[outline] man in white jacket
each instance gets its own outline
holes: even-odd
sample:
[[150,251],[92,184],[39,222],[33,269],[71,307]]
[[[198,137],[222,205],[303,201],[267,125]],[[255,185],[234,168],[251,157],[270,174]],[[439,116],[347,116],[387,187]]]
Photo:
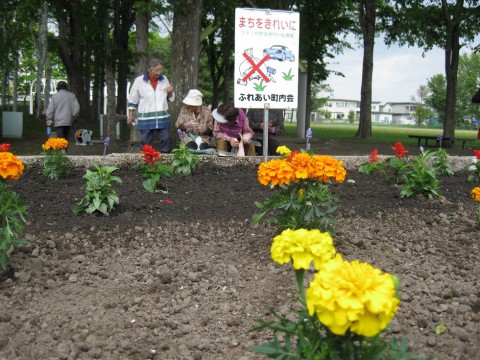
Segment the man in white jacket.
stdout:
[[154,132],[158,132],[160,143],[159,152],[168,154],[171,150],[170,121],[170,115],[168,109],[168,101],[173,101],[175,95],[172,86],[163,74],[163,66],[159,58],[153,58],[149,60],[147,72],[144,75],[137,77],[132,84],[128,97],[128,108],[129,112],[128,119],[129,123],[135,123],[135,111],[137,119],[137,125],[141,135],[141,145],[152,145]]

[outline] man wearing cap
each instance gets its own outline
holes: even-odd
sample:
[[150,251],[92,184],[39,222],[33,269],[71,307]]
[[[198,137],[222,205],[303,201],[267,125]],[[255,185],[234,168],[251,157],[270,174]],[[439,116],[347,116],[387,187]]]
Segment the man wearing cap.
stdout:
[[[198,89],[191,89],[183,100],[184,105],[181,109],[176,123],[176,127],[187,135],[183,141],[185,142],[187,147],[194,150],[204,150],[209,148],[210,136],[211,138],[213,127],[213,120],[211,112],[209,108],[203,105],[203,95]],[[196,143],[195,139],[199,140],[199,144]]]
[[131,87],[128,97],[128,111],[129,109],[128,122],[132,124],[135,122],[134,116],[136,111],[138,129],[141,135],[141,145],[152,145],[154,132],[158,132],[159,139],[161,143],[159,150],[163,153],[169,153],[171,149],[170,124],[170,117],[168,109],[168,101],[173,101],[175,96],[173,87],[163,74],[163,65],[159,58],[150,58],[147,71],[143,75],[136,78]]

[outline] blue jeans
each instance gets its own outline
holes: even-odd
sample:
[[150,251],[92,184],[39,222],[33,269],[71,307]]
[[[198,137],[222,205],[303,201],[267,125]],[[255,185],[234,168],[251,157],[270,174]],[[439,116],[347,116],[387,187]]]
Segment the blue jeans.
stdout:
[[162,153],[169,153],[171,150],[171,145],[170,128],[161,128],[163,129],[140,130],[141,138],[140,142],[142,146],[146,144],[152,146],[154,134],[157,131],[160,142],[160,146],[159,151]]

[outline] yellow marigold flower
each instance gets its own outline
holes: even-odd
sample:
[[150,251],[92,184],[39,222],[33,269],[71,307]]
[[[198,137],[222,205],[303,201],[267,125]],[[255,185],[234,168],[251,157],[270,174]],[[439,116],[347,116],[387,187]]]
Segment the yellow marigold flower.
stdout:
[[306,293],[307,307],[310,315],[316,314],[321,323],[328,327],[334,334],[344,335],[348,330],[359,335],[370,337],[375,336],[388,325],[398,308],[399,299],[395,297],[396,290],[394,280],[390,274],[384,273],[367,263],[362,263],[357,260],[351,262],[334,260],[323,265],[321,271],[317,272]]
[[261,184],[266,186],[270,184],[276,186],[276,185],[280,186],[291,182],[293,177],[293,170],[291,164],[280,159],[275,159],[270,161],[259,164],[258,175],[258,179]]
[[479,201],[480,203],[480,187],[476,187],[472,189],[471,194],[473,198],[475,201]]
[[64,149],[68,147],[68,142],[66,139],[62,138],[49,138],[42,147],[45,151],[54,150],[59,150]]
[[277,146],[276,153],[284,157],[288,156],[291,152],[291,151],[288,147],[284,146],[279,146],[278,148]]
[[299,180],[300,179],[309,179],[314,172],[314,163],[312,158],[309,154],[304,152],[305,153],[299,153],[291,159],[291,163],[294,169],[295,175],[295,179]]
[[324,263],[335,257],[336,251],[333,245],[333,240],[329,233],[322,233],[317,229],[312,230],[300,229],[297,230],[287,229],[274,238],[271,248],[271,256],[274,262],[282,264],[293,261],[293,268],[297,270],[302,269],[309,269],[311,265],[312,261],[317,269]]
[[0,152],[0,177],[6,180],[15,180],[19,179],[22,174],[24,170],[24,165],[20,159],[13,154],[9,152]]

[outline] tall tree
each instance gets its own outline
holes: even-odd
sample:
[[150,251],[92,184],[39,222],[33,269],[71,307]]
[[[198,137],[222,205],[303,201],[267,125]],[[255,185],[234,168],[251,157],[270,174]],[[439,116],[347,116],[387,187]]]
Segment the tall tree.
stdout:
[[455,106],[457,87],[457,78],[460,49],[473,41],[478,32],[480,21],[480,0],[456,0],[452,1],[442,0],[427,0],[423,1],[413,0],[397,0],[391,16],[387,37],[387,43],[397,42],[403,45],[417,45],[427,51],[436,46],[445,49],[445,62],[446,94],[443,127],[443,138],[454,138],[456,121],[455,112]]
[[326,80],[330,72],[328,69],[328,61],[345,48],[349,46],[347,42],[343,40],[343,36],[354,28],[354,24],[353,11],[354,1],[307,0],[297,0],[296,7],[300,13],[300,58],[304,61],[307,75],[306,112],[305,124],[307,129],[310,125],[311,101],[312,96],[311,91],[313,83],[318,83]]
[[198,72],[200,41],[201,20],[202,0],[179,0],[175,2],[172,35],[172,60],[169,79],[174,88],[176,96],[176,101],[170,105],[171,126],[172,138],[176,140],[176,134],[175,121],[181,106],[181,101],[187,94],[189,89],[197,87],[198,81]]
[[445,113],[445,109],[446,105],[445,101],[446,99],[446,81],[445,76],[441,74],[437,74],[430,78],[427,82],[428,94],[425,99],[425,103],[434,109],[440,116],[440,119],[443,123],[443,117]]
[[361,90],[360,113],[359,126],[355,137],[367,139],[372,137],[372,120],[371,116],[372,94],[373,62],[376,21],[376,12],[377,0],[358,0],[359,12],[359,19],[363,37],[363,47],[364,49],[363,56],[362,79]]

